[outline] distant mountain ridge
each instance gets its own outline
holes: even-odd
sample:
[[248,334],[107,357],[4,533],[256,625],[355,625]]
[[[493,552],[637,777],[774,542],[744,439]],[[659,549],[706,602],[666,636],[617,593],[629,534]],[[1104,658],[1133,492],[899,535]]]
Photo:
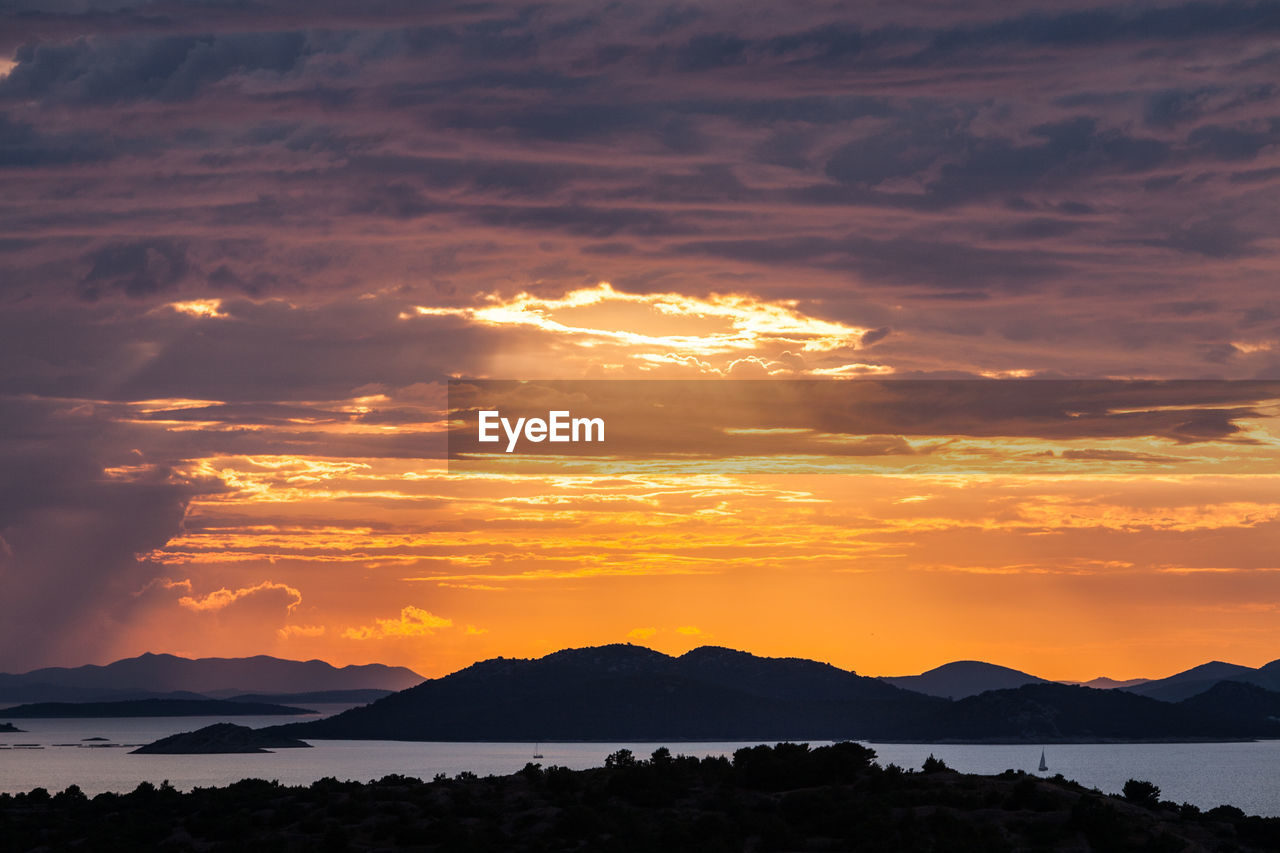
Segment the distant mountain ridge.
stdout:
[[675,658],[640,646],[614,645],[561,651],[536,659],[492,659],[322,720],[269,727],[266,731],[307,739],[483,741],[828,740],[890,740],[1025,743],[1280,738],[1280,694],[1252,685],[1222,683],[1190,701],[1171,703],[1122,691],[1063,685],[1041,680],[952,700],[919,693],[822,663],[796,658],[765,658],[725,648],[702,647]]
[[271,703],[237,702],[209,699],[193,700],[142,699],[112,702],[64,703],[32,703],[4,709],[0,714],[9,719],[99,718],[175,717],[200,716],[288,716],[317,713],[309,709]]
[[1256,668],[1219,661],[1211,661],[1160,679],[1141,678],[1122,680],[1100,677],[1084,682],[1054,682],[1017,670],[978,661],[958,661],[946,664],[916,676],[882,677],[883,681],[905,688],[932,695],[956,699],[965,698],[990,690],[1020,687],[1024,684],[1053,683],[1107,690],[1121,690],[1166,702],[1179,702],[1207,691],[1216,685],[1227,681],[1251,684],[1280,693],[1280,659]]
[[321,660],[295,661],[263,655],[245,658],[212,658],[190,659],[173,655],[148,653],[102,665],[42,668],[21,674],[0,674],[0,702],[67,701],[107,701],[154,698],[216,698],[244,694],[290,694],[353,690],[401,690],[423,681],[422,677],[407,668],[373,664],[336,667]]
[[1011,689],[1027,684],[1044,684],[1053,683],[1107,690],[1121,690],[1166,702],[1177,702],[1205,692],[1219,683],[1230,681],[1253,684],[1267,690],[1280,692],[1280,660],[1255,668],[1219,661],[1211,661],[1161,679],[1141,678],[1122,680],[1100,677],[1085,682],[1053,681],[1014,669],[979,661],[955,661],[914,676],[881,677],[883,681],[902,688],[951,699],[969,698],[990,690]]
[[1280,661],[1274,661],[1256,669],[1220,661],[1211,661],[1162,679],[1153,680],[1124,689],[1136,694],[1171,702],[1177,702],[1200,694],[1220,683],[1228,681],[1252,684],[1273,691],[1280,690]]
[[1118,680],[1107,677],[1097,677],[1091,680],[1080,682],[1061,682],[1059,683],[1070,684],[1098,689],[1122,689],[1132,687],[1149,682],[1152,679],[1141,678],[1122,680]]
[[919,675],[911,676],[882,677],[881,680],[902,688],[950,699],[961,699],[991,690],[1019,688],[1025,684],[1048,683],[1045,679],[1017,670],[980,661],[956,661],[937,667]]
[[[335,667],[320,660],[294,661],[267,656],[189,659],[167,654],[148,653],[102,666],[50,667],[19,674],[0,674],[0,704],[39,702],[105,702],[156,699],[171,701],[215,698],[281,703],[316,702],[368,702],[424,682],[423,677],[406,668],[375,664]],[[747,692],[758,713],[768,717],[765,705],[803,697],[823,703],[844,703],[869,694],[868,681],[931,697],[960,700],[987,692],[1053,682],[1019,670],[980,661],[953,661],[918,675],[865,678],[830,665],[797,658],[764,658],[721,647],[701,647],[674,659],[642,647],[626,645],[564,650],[538,660],[581,667],[595,656],[618,673],[634,670],[683,680],[685,688],[696,681],[700,688]],[[1105,690],[1119,690],[1166,702],[1180,702],[1229,680],[1280,692],[1280,660],[1255,668],[1214,660],[1163,679],[1116,680],[1100,677],[1087,682],[1057,682]],[[504,662],[504,658],[476,663],[454,675]],[[880,694],[879,700],[911,704],[906,699]],[[632,649],[622,656],[609,650]]]

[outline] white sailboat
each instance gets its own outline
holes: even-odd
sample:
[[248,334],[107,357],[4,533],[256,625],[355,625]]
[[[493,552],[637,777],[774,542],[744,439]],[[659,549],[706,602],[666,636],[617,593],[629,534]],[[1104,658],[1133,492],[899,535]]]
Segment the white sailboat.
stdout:
[[534,752],[532,757],[536,759],[540,759],[544,757],[540,750],[540,742],[536,742]]
[[1042,748],[1042,752],[1038,768],[1038,771],[1043,772],[1048,770],[1044,751]]

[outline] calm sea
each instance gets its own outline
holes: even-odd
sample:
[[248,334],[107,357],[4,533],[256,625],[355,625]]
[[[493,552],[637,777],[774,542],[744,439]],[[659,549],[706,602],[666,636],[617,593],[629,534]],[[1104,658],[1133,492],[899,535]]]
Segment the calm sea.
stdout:
[[[270,754],[190,756],[129,755],[126,747],[89,747],[86,738],[106,738],[109,744],[142,744],[181,731],[190,731],[222,719],[189,718],[14,720],[24,733],[0,734],[0,791],[14,793],[42,786],[53,793],[75,783],[90,796],[105,791],[130,791],[143,779],[158,784],[165,779],[180,789],[225,785],[243,778],[262,778],[292,785],[307,784],[326,776],[363,781],[398,773],[428,780],[439,772],[452,776],[465,769],[481,775],[512,773],[530,761],[579,769],[600,766],[607,755],[624,747],[645,758],[659,743],[544,743],[535,747],[544,757],[535,760],[533,743],[424,743],[369,741],[316,741],[312,749],[281,750]],[[1228,802],[1252,814],[1280,817],[1280,740],[1248,743],[1206,744],[1052,745],[1045,747],[1049,771],[1109,793],[1118,792],[1128,778],[1146,779],[1162,787],[1162,798],[1208,808]],[[1040,757],[1040,746],[977,745],[871,744],[882,762],[917,769],[930,753],[959,771],[992,774],[1011,768],[1034,772]],[[690,755],[727,755],[749,743],[735,742],[668,743],[674,753]],[[231,721],[255,727],[287,722],[298,718],[246,717]],[[341,708],[326,706],[318,709],[331,714]]]

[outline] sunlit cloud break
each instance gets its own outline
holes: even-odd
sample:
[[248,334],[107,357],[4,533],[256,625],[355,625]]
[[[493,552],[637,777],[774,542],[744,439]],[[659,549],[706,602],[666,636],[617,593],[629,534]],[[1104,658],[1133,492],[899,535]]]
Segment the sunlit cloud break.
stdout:
[[686,353],[709,354],[756,350],[768,343],[791,345],[808,352],[825,352],[846,348],[856,349],[869,329],[807,316],[797,309],[797,300],[769,301],[747,294],[713,294],[705,298],[675,293],[635,294],[616,291],[607,281],[593,288],[576,289],[555,300],[522,293],[506,301],[493,294],[485,295],[488,306],[472,308],[416,306],[415,311],[420,316],[459,316],[487,326],[529,326],[560,335],[572,336],[587,347],[600,340],[635,346],[654,346]]
[[222,299],[197,299],[187,301],[170,303],[168,307],[177,312],[200,318],[223,318],[228,316],[221,311]]

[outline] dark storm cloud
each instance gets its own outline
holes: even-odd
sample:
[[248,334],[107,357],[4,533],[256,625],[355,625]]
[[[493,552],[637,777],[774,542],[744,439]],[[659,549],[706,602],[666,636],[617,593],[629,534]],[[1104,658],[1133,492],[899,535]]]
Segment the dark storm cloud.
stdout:
[[429,200],[431,191],[463,191],[465,197],[544,200],[583,181],[617,182],[628,177],[643,177],[643,172],[622,167],[587,166],[570,162],[518,161],[489,160],[480,158],[461,160],[455,158],[367,155],[356,155],[349,157],[344,168],[353,181],[379,179],[375,185],[369,187],[353,205],[352,210],[359,213],[380,213],[397,218],[424,214],[433,210],[447,213],[464,209],[465,205],[441,198]]
[[1254,253],[1254,240],[1259,236],[1243,229],[1234,223],[1218,219],[1207,219],[1189,223],[1177,229],[1165,241],[1156,241],[1155,245],[1164,245],[1180,251],[1215,258],[1238,258]]
[[0,98],[65,100],[97,104],[110,104],[138,98],[152,98],[171,101],[189,99],[202,89],[234,73],[273,72],[280,75],[294,68],[303,58],[307,49],[305,35],[298,33],[246,34],[208,36],[136,37],[104,42],[84,38],[67,44],[24,45],[15,55],[18,65],[0,85]]
[[889,179],[915,175],[934,163],[946,149],[944,142],[947,127],[912,129],[899,126],[886,131],[866,136],[847,143],[834,152],[826,164],[825,174],[842,183],[865,186],[872,186]]
[[278,276],[268,272],[253,272],[246,274],[240,274],[226,264],[222,264],[210,272],[207,278],[209,285],[218,290],[233,290],[238,291],[248,296],[261,296],[276,288],[280,282]]
[[135,298],[145,298],[176,287],[189,273],[185,246],[175,241],[158,239],[154,240],[111,244],[96,250],[85,257],[91,267],[78,286],[81,298],[92,301],[100,297],[104,291],[114,290]]
[[13,306],[0,313],[0,352],[7,363],[21,368],[0,376],[0,393],[25,394],[51,393],[59,397],[120,401],[177,398],[231,401],[339,400],[354,396],[360,387],[378,382],[397,387],[438,380],[494,348],[493,333],[475,329],[452,317],[400,319],[401,300],[353,300],[313,309],[295,308],[284,302],[224,302],[226,317],[213,320],[191,317],[164,308],[145,312],[117,311],[113,323],[103,324],[90,308],[52,310],[35,302]]
[[713,255],[735,260],[762,264],[792,266],[813,266],[823,269],[853,273],[880,282],[937,287],[950,287],[970,283],[1017,289],[1032,288],[1064,271],[1063,265],[1043,253],[1018,250],[987,249],[958,243],[909,238],[879,241],[848,235],[841,239],[810,238],[702,241],[679,244],[673,248],[678,255]]
[[1207,90],[1184,90],[1172,89],[1148,95],[1144,109],[1144,117],[1147,124],[1157,127],[1172,127],[1197,118],[1203,114],[1206,99],[1211,93]]
[[88,133],[76,132],[59,134],[39,132],[32,124],[15,120],[10,117],[0,113],[0,168],[26,168],[95,162],[111,157],[111,151]]
[[826,173],[838,182],[867,187],[886,180],[918,175],[938,164],[939,175],[926,181],[927,196],[941,204],[961,204],[992,195],[1069,187],[1082,180],[1149,171],[1161,165],[1170,157],[1171,145],[1155,138],[1133,136],[1117,129],[1101,129],[1096,117],[1076,116],[1026,129],[1029,143],[1006,138],[972,135],[959,120],[949,125],[935,119],[927,124],[897,123],[884,131],[855,140],[836,150],[826,164]]
[[974,26],[962,26],[936,33],[929,46],[930,55],[952,55],[985,46],[1019,44],[1077,48],[1120,42],[1142,42],[1196,39],[1240,33],[1251,34],[1280,30],[1280,12],[1269,2],[1229,2],[1193,2],[1152,9],[1132,8],[1100,8],[1054,12],[1038,11]]
[[1121,131],[1099,129],[1097,120],[1091,117],[1074,117],[1061,121],[1033,127],[1028,132],[1036,141],[1029,145],[1020,145],[1003,139],[974,140],[958,162],[943,165],[940,177],[929,185],[930,191],[945,199],[956,201],[997,192],[1022,192],[1040,186],[1063,186],[1090,176],[1096,177],[1146,171],[1159,166],[1169,155],[1169,144],[1152,138],[1133,137]]
[[[0,536],[7,545],[0,557],[0,576],[11,593],[0,599],[0,667],[22,669],[27,662],[74,652],[109,636],[127,616],[134,591],[153,577],[155,569],[136,560],[135,554],[159,547],[179,531],[187,501],[195,495],[221,489],[221,483],[175,481],[169,477],[174,460],[133,449],[140,437],[89,405],[5,396],[0,399],[0,495]],[[130,467],[129,475],[115,479],[103,469]]]
[[1252,161],[1264,148],[1280,143],[1280,120],[1272,120],[1264,130],[1255,131],[1217,125],[1204,125],[1191,132],[1188,137],[1188,141],[1195,151],[1219,160],[1228,161]]
[[594,239],[606,238],[621,234],[648,236],[668,236],[700,231],[697,225],[682,224],[679,218],[658,210],[618,207],[603,207],[576,205],[505,207],[490,206],[471,211],[469,215],[486,225],[513,228],[561,231]]

